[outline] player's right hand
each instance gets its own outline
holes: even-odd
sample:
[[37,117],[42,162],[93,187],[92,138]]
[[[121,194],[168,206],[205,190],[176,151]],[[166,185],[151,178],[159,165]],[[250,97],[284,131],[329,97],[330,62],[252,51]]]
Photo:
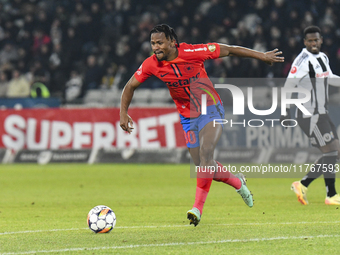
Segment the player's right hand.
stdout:
[[132,132],[133,126],[133,121],[131,117],[127,114],[121,114],[120,117],[120,126],[122,129],[130,134]]
[[281,54],[282,56],[282,51],[277,50],[279,49],[273,49],[275,50],[265,52],[264,54],[265,58],[263,61],[267,64],[269,65],[273,65],[274,63],[283,62],[284,62],[284,57],[280,56]]

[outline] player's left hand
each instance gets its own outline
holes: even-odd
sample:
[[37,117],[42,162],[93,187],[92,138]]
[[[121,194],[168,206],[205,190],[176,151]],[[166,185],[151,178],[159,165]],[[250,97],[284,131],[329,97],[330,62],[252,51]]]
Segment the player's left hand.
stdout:
[[275,50],[265,52],[264,55],[265,56],[263,61],[267,64],[269,65],[273,65],[273,63],[282,62],[284,62],[284,57],[280,56],[278,56],[282,54],[282,51],[277,50],[279,49],[273,49]]

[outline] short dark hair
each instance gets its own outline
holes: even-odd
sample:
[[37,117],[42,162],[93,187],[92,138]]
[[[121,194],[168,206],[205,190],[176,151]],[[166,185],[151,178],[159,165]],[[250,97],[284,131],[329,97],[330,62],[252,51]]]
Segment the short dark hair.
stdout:
[[321,29],[317,26],[310,26],[304,29],[304,38],[305,38],[307,34],[312,33],[319,33],[321,36]]
[[173,28],[166,24],[158,24],[160,25],[156,25],[150,32],[150,38],[153,33],[159,33],[163,32],[164,33],[166,38],[168,39],[175,40],[178,48],[179,46],[179,44],[177,36]]

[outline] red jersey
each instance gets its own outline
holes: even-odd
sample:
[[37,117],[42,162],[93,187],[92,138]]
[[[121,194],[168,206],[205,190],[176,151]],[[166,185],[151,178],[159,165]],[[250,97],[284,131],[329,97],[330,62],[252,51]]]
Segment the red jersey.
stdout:
[[206,94],[207,102],[207,107],[222,101],[220,98],[208,76],[204,67],[204,61],[208,59],[215,59],[219,57],[220,52],[220,48],[217,43],[199,44],[192,45],[192,44],[181,43],[178,48],[178,57],[171,61],[158,61],[155,54],[146,59],[135,73],[134,76],[139,82],[143,82],[151,76],[156,76],[166,84],[177,107],[178,112],[185,117],[198,117],[201,113],[201,98],[202,94]]

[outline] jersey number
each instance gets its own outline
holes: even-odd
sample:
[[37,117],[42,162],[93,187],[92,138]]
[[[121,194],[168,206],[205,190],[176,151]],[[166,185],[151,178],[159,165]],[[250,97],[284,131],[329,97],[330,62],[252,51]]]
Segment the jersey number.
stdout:
[[186,132],[184,131],[185,140],[188,145],[188,143],[192,144],[195,144],[196,142],[196,137],[194,131],[190,131],[190,130]]

